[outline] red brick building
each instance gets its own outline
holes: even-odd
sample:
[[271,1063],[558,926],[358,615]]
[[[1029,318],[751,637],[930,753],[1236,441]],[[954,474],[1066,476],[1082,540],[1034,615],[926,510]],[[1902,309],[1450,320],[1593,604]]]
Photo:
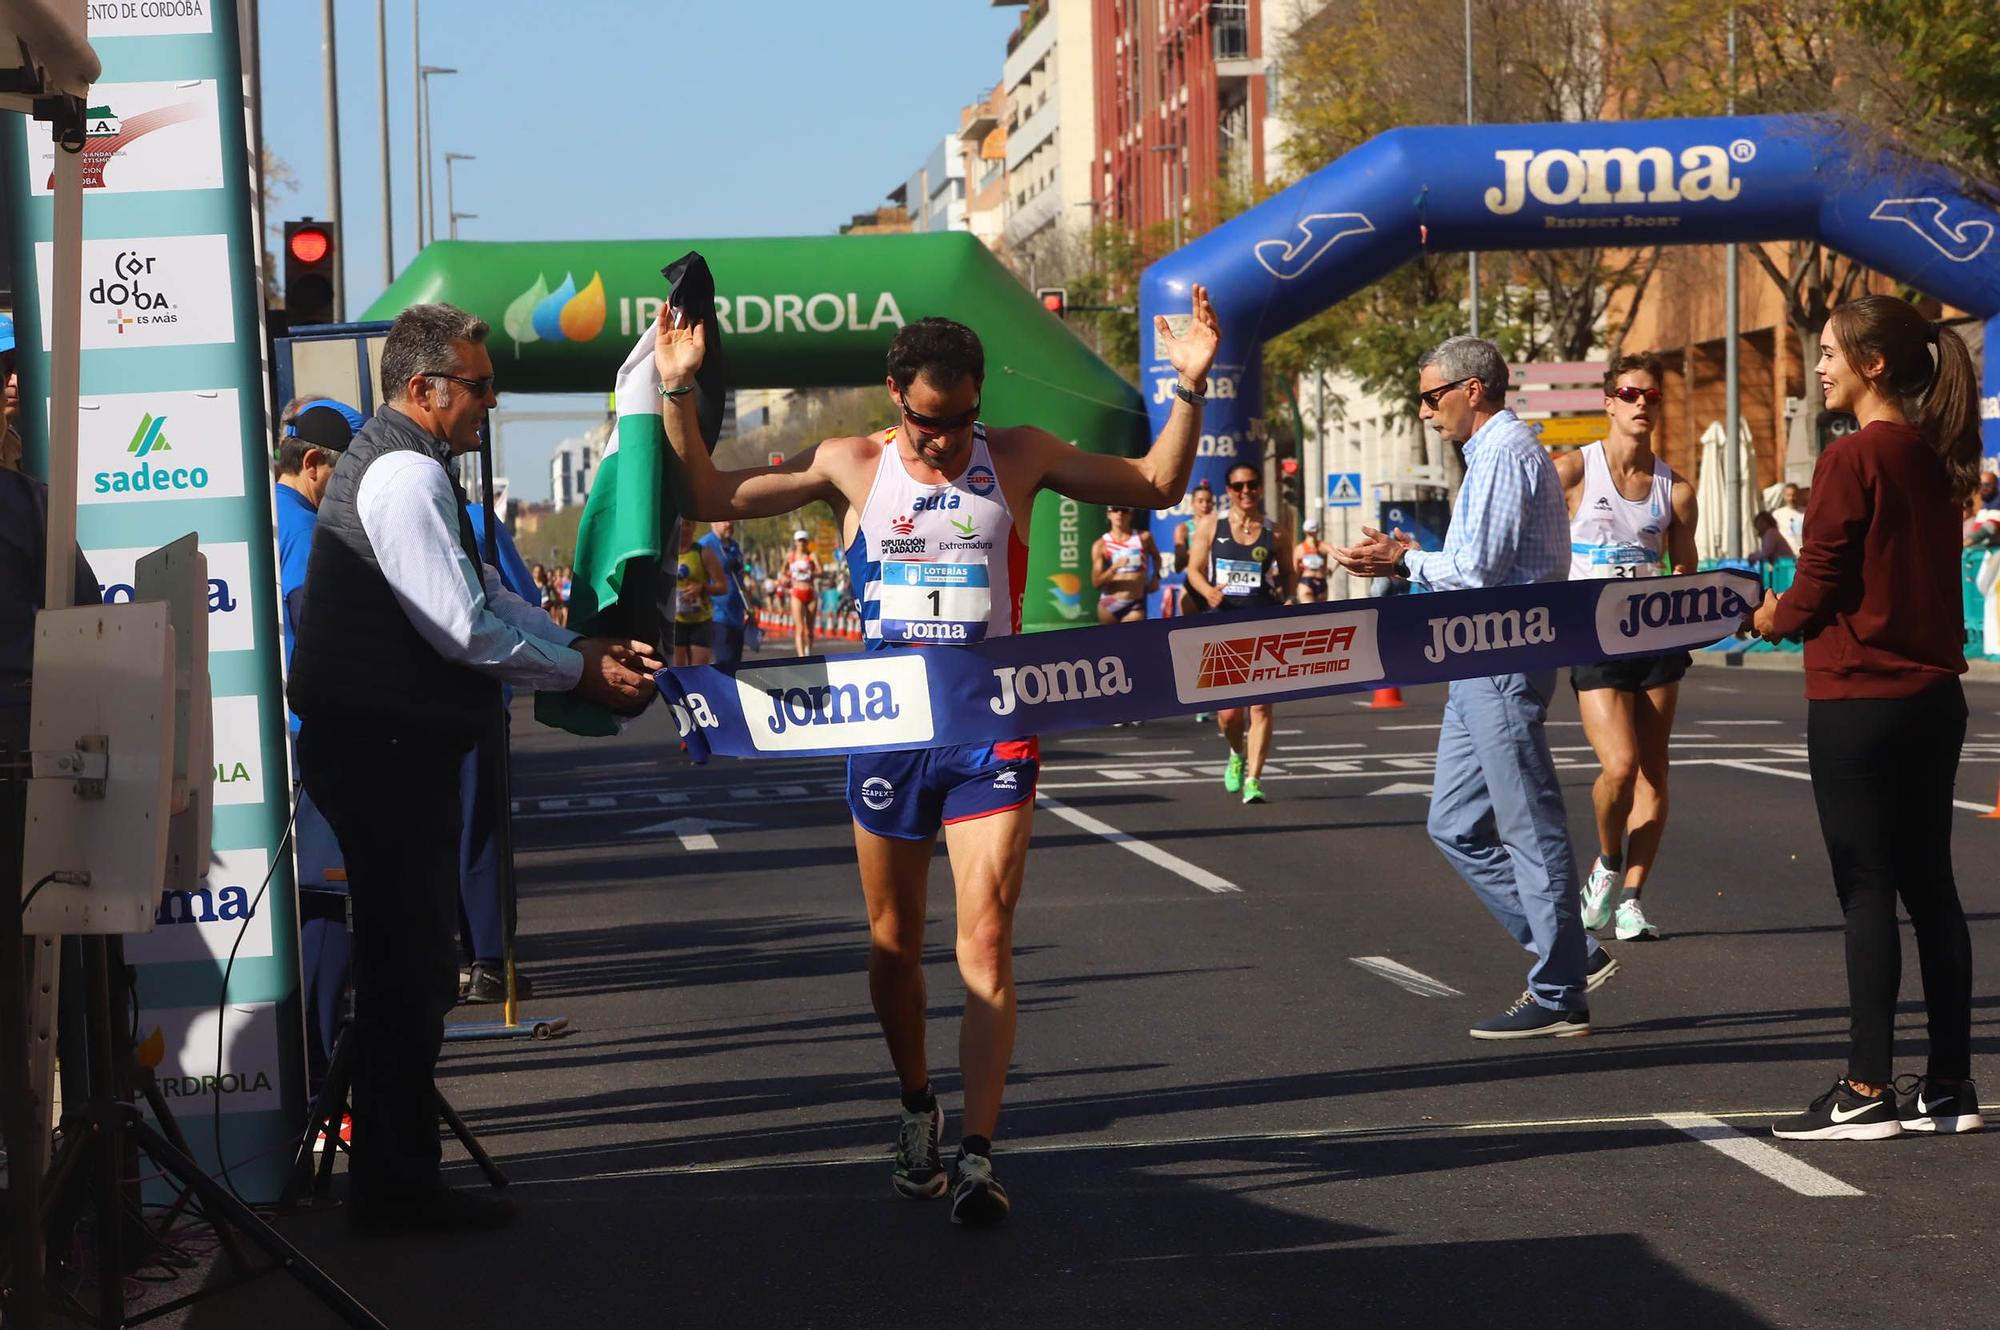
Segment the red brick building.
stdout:
[[1092,191],[1100,221],[1136,228],[1193,216],[1211,220],[1215,202],[1224,192],[1247,196],[1263,179],[1263,130],[1266,111],[1261,0],[1092,0],[1098,161]]

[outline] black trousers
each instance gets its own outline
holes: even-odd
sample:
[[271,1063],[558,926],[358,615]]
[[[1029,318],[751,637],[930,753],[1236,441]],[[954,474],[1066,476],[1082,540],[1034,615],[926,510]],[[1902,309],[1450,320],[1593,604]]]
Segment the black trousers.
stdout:
[[433,1078],[446,1014],[457,1000],[459,785],[463,749],[407,739],[380,739],[305,722],[299,739],[302,781],[335,832],[346,866],[354,920],[352,1106],[354,1119],[353,1188],[374,1196],[403,1196],[438,1187],[440,1115]]
[[1866,1083],[1886,1083],[1892,1076],[1893,1024],[1901,977],[1901,947],[1895,905],[1900,897],[1916,934],[1928,1022],[1930,1075],[1950,1081],[1970,1075],[1971,958],[1969,932],[1955,884],[1951,855],[1954,783],[1967,723],[1967,706],[1955,678],[1907,699],[1812,700],[1808,705],[1808,758],[1819,818],[1844,916],[1851,1024],[1849,1078]]

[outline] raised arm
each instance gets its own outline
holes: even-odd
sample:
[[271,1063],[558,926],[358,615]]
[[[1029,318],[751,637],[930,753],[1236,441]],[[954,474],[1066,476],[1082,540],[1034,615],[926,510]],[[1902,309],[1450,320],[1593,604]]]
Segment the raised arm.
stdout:
[[676,310],[663,304],[655,328],[654,364],[659,376],[664,429],[679,465],[670,469],[676,499],[685,515],[701,520],[745,519],[786,514],[817,500],[826,500],[838,510],[844,502],[839,487],[821,465],[822,450],[817,444],[778,465],[723,471],[715,467],[701,436],[693,385],[705,353],[705,332],[700,322],[680,326]]
[[1040,486],[1085,503],[1160,509],[1176,506],[1187,487],[1200,434],[1200,396],[1206,392],[1208,371],[1219,345],[1220,327],[1205,287],[1198,284],[1192,290],[1192,320],[1185,334],[1176,338],[1164,316],[1156,316],[1156,343],[1179,374],[1179,385],[1198,398],[1193,404],[1177,396],[1166,424],[1145,456],[1134,459],[1083,451],[1044,431],[1022,431],[1032,438],[1039,465]]

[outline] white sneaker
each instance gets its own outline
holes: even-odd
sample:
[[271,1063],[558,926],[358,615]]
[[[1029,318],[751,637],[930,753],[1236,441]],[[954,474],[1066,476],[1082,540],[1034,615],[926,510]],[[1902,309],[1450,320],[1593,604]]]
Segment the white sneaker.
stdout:
[[1614,894],[1620,886],[1621,874],[1610,869],[1599,858],[1594,860],[1590,874],[1581,891],[1581,914],[1583,927],[1588,931],[1597,931],[1607,926],[1612,920]]
[[1648,921],[1638,899],[1631,899],[1618,904],[1615,915],[1615,936],[1619,941],[1658,940],[1661,936],[1660,931]]

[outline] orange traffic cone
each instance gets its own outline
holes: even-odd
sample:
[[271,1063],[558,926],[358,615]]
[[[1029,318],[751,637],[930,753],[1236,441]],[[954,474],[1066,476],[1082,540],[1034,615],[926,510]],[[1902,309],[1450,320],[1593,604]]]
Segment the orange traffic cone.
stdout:
[[1399,686],[1375,689],[1370,704],[1370,709],[1399,709],[1407,705],[1404,701]]
[[1996,795],[1996,803],[1994,808],[1986,813],[1981,815],[1982,818],[1988,820],[2000,820],[2000,795]]

